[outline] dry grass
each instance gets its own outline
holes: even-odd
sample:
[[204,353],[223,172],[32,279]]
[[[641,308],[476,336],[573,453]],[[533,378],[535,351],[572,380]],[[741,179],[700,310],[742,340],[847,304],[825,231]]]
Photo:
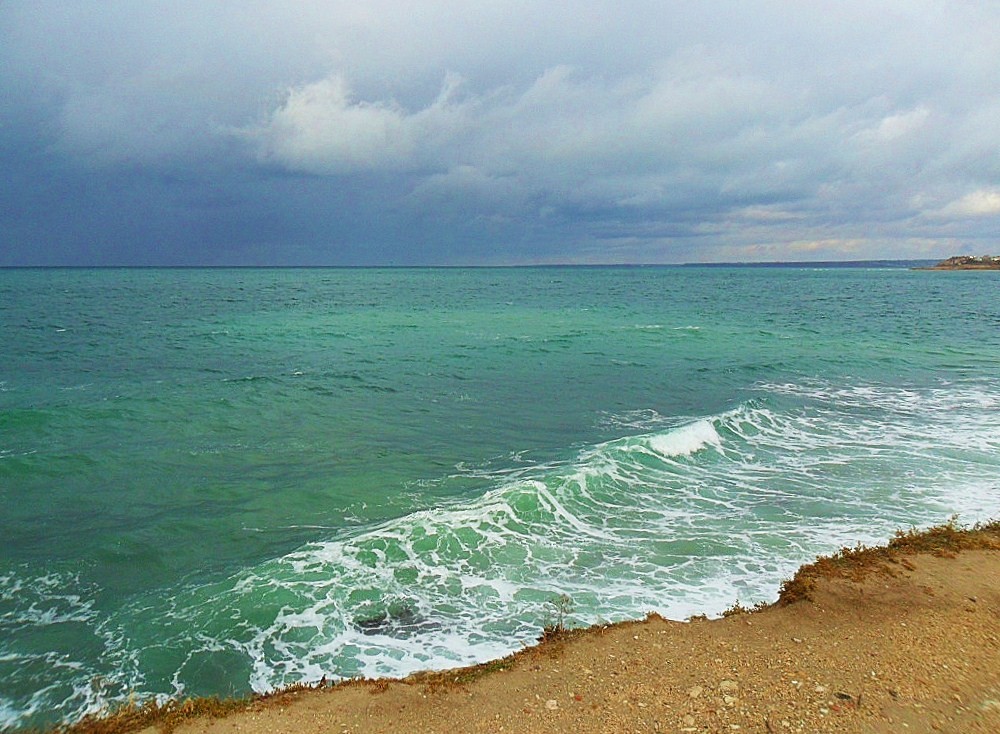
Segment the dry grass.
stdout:
[[198,697],[173,700],[160,704],[154,699],[140,703],[131,701],[109,711],[87,716],[75,724],[57,727],[51,734],[125,734],[142,730],[154,726],[164,734],[168,734],[184,722],[202,718],[223,718],[232,714],[258,707],[287,704],[304,692],[339,686],[370,685],[377,688],[378,684],[384,682],[359,679],[344,680],[331,685],[325,678],[314,684],[295,684],[271,693],[239,698]]
[[918,554],[931,554],[941,557],[951,557],[963,550],[1000,550],[1000,519],[968,528],[960,527],[954,518],[947,523],[924,530],[898,531],[886,546],[845,548],[831,556],[821,556],[813,563],[801,567],[792,578],[783,584],[776,605],[782,606],[809,599],[819,579],[844,579],[859,581],[874,573],[895,574],[897,567],[912,568],[906,557]]
[[247,708],[253,703],[253,699],[196,698],[169,701],[161,705],[154,700],[147,701],[141,704],[130,702],[107,713],[88,716],[73,725],[55,730],[69,734],[118,734],[136,731],[155,725],[165,732],[169,732],[184,721],[200,717],[218,718]]
[[[469,684],[487,675],[508,670],[524,660],[542,657],[559,657],[567,642],[591,634],[599,634],[613,625],[599,624],[586,628],[568,628],[562,625],[549,625],[544,628],[537,644],[520,650],[500,659],[466,667],[442,671],[431,671],[415,673],[404,679],[401,683],[425,685],[429,692],[437,692]],[[638,624],[638,622],[624,622],[619,624]]]

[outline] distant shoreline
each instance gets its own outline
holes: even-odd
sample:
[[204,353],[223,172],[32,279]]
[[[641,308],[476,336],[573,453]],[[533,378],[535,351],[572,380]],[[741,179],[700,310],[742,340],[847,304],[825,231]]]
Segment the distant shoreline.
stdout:
[[971,256],[963,255],[961,256],[954,256],[930,266],[915,267],[914,270],[972,270],[976,271],[991,270],[1000,270],[1000,256]]

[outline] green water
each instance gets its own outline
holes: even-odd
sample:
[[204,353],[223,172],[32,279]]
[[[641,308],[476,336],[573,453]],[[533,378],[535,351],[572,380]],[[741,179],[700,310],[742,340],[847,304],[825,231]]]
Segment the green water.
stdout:
[[533,638],[561,593],[573,596],[573,623],[638,616],[654,608],[677,617],[768,597],[797,563],[846,543],[880,539],[897,527],[941,521],[957,511],[966,522],[995,516],[1000,489],[1000,277],[995,273],[927,273],[898,268],[531,268],[521,269],[0,270],[0,726],[15,727],[68,719],[135,691],[145,694],[236,693],[327,675],[394,674],[499,655]]

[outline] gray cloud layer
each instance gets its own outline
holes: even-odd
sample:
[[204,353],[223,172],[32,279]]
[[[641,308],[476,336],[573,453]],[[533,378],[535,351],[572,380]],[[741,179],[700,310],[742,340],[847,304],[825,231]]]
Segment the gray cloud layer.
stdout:
[[0,264],[64,262],[349,263],[376,262],[588,262],[926,257],[995,250],[1000,212],[1000,6],[993,2],[683,3],[645,2],[380,2],[59,3],[11,2],[0,7],[1,159],[9,173],[3,191]]

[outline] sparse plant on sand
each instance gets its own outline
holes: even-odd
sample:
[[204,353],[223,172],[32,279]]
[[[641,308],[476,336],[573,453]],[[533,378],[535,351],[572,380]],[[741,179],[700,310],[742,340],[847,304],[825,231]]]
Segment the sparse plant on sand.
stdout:
[[566,620],[568,616],[572,611],[573,607],[572,599],[566,594],[560,594],[547,602],[553,607],[555,618],[553,622],[543,627],[543,632],[542,639],[547,639],[559,636],[567,631]]

